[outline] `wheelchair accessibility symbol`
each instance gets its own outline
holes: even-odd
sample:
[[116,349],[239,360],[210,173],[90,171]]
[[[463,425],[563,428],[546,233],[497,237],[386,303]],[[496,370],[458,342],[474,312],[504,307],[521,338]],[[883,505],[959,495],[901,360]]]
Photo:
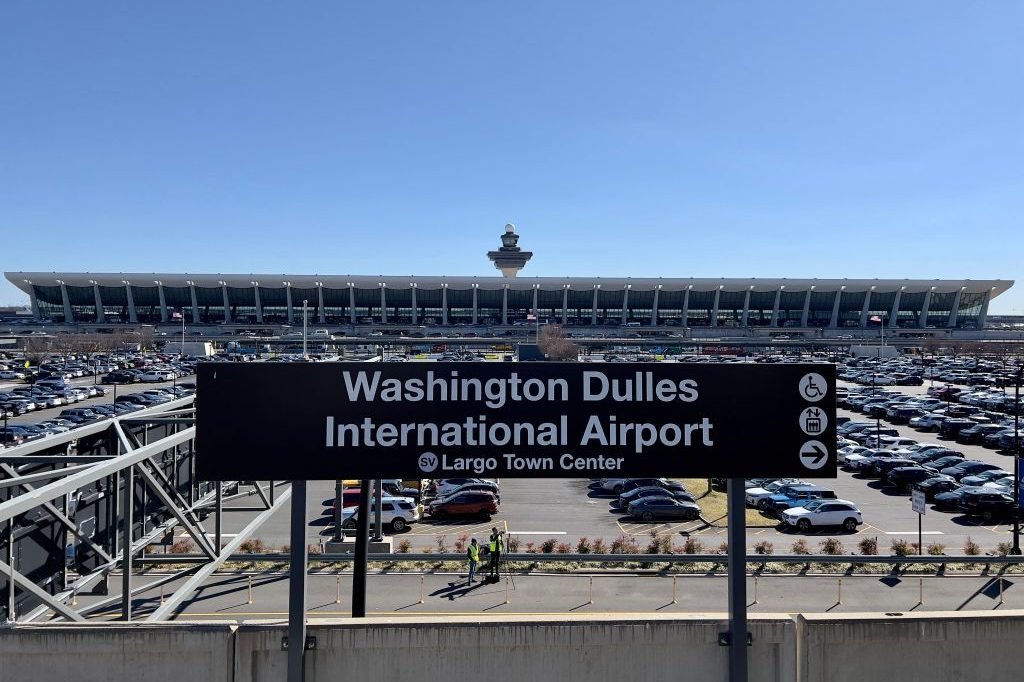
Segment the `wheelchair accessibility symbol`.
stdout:
[[810,402],[817,402],[824,398],[827,393],[827,384],[823,376],[817,373],[809,373],[802,377],[799,384],[799,390],[801,397]]

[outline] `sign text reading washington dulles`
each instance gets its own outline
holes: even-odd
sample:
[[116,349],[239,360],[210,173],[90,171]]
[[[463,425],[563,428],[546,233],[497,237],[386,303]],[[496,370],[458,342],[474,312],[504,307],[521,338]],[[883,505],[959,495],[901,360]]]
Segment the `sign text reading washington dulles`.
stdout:
[[359,363],[208,363],[199,368],[197,428],[198,475],[205,480],[461,477],[732,476],[835,476],[835,375],[833,365],[688,364],[684,363]]

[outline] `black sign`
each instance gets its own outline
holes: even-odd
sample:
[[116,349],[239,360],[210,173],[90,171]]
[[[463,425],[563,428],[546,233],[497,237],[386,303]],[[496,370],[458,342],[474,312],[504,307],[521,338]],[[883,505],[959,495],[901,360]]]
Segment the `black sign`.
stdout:
[[829,364],[547,363],[212,363],[199,365],[197,409],[197,475],[204,480],[382,478],[674,476],[679,477],[836,476],[835,369]]

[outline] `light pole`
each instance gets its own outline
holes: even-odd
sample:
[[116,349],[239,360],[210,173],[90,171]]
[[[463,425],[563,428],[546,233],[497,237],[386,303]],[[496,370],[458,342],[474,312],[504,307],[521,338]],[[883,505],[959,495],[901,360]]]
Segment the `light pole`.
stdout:
[[303,303],[303,339],[302,352],[304,360],[308,358],[307,351],[307,322],[308,300],[304,298]]
[[1014,423],[1014,512],[1013,545],[1011,553],[1017,555],[1021,555],[1020,540],[1020,484],[1019,480],[1020,472],[1020,454],[1021,448],[1019,427],[1021,406],[1020,401],[1020,389],[1024,372],[1024,364],[1018,364],[1015,380]]

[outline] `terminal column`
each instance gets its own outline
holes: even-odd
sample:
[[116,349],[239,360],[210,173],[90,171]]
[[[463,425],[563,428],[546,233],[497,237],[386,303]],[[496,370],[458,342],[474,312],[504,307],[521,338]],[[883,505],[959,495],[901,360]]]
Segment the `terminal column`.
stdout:
[[[416,283],[410,283],[411,295],[411,316],[412,324],[418,324],[418,316],[417,299],[416,295],[417,291],[417,287]],[[474,323],[476,322],[475,315],[475,304],[474,307]],[[476,299],[474,289],[474,305]]]
[[720,285],[715,292],[712,309],[710,323],[710,327],[714,328],[718,326],[718,316],[720,301],[720,295],[723,287]]
[[[354,290],[354,283],[349,283],[349,299],[350,321],[352,325],[355,325],[357,321]],[[322,287],[320,288],[321,316],[322,316],[321,323],[325,322],[323,316]]]
[[660,284],[655,287],[652,306],[651,325],[653,327],[657,326],[658,318],[658,314],[659,296],[662,285]]
[[129,323],[137,323],[138,321],[132,290],[129,282],[125,281],[124,284],[125,288],[129,319]]
[[838,325],[838,319],[842,293],[845,289],[845,286],[841,286],[839,291],[836,292],[835,295],[829,327],[835,329]]
[[508,284],[504,285],[503,284],[502,304],[502,325],[508,325],[508,317],[507,313],[508,305]]
[[691,283],[688,287],[684,294],[684,298],[681,316],[682,318],[682,325],[684,328],[689,326],[688,323],[688,309],[690,293],[693,285]]
[[918,323],[919,328],[926,328],[928,317],[931,297],[935,287],[931,287],[926,293]]
[[862,329],[867,328],[868,316],[870,308],[870,301],[874,287],[871,287],[871,289],[865,293],[865,296],[860,319],[860,326]]
[[740,326],[745,329],[748,325],[749,313],[749,306],[751,294],[752,287],[748,287],[748,289],[745,295],[744,302],[743,313],[742,311]]
[[294,324],[294,312],[292,296],[292,288],[290,283],[285,283],[286,295],[287,317],[287,322],[290,326]]
[[632,285],[627,284],[624,289],[621,313],[621,324],[625,325],[628,320],[628,309],[629,293]]
[[96,313],[95,317],[96,323],[101,323],[105,321],[104,309],[103,307],[102,298],[98,283],[95,281],[91,281],[93,287]]
[[164,323],[168,322],[168,317],[165,294],[162,283],[161,281],[155,281],[157,288],[160,311],[161,322]]
[[478,322],[478,289],[479,287],[478,283],[472,283],[472,324],[477,326]]
[[[200,322],[200,314],[194,282],[189,281],[189,286],[191,303],[192,307],[193,323],[198,325]],[[166,321],[166,305],[163,305],[163,311],[164,321]]]
[[595,285],[593,292],[592,312],[591,325],[596,327],[597,321],[597,316],[598,298],[600,287],[600,285]]
[[258,282],[253,282],[254,296],[255,308],[256,322],[262,325],[264,321]]
[[222,281],[220,283],[222,287],[222,292],[224,312],[224,323],[231,323],[232,321],[230,310],[230,304],[227,283]]
[[381,322],[385,324],[387,323],[387,314],[386,291],[386,283],[381,282],[379,287],[380,289]]
[[811,294],[814,288],[813,285],[806,293],[804,301],[802,310],[801,323],[801,328],[806,328],[808,324],[809,309]]
[[447,326],[448,322],[448,307],[447,296],[448,284],[443,282],[441,286],[442,294],[442,324]]
[[535,284],[534,283],[533,288],[532,311],[534,316],[539,318],[538,303],[538,291],[539,285]]
[[74,313],[69,298],[66,285],[63,280],[57,280],[60,286],[65,317],[65,323],[74,323]]
[[26,282],[29,284],[30,292],[30,302],[33,318],[33,319],[37,321],[41,319],[37,294],[34,285],[30,282]]
[[889,318],[886,322],[886,327],[893,328],[897,327],[898,316],[902,293],[905,287],[902,287],[897,290],[891,310]]
[[958,317],[958,313],[963,291],[967,288],[962,286],[956,293],[954,299],[950,312],[947,325],[950,328],[956,328]]
[[986,322],[989,303],[991,296],[991,292],[985,292],[984,297],[977,324],[977,329],[980,330],[984,328]]
[[770,323],[770,327],[775,328],[778,322],[781,293],[785,286],[784,284],[776,291],[776,295],[774,300]]

